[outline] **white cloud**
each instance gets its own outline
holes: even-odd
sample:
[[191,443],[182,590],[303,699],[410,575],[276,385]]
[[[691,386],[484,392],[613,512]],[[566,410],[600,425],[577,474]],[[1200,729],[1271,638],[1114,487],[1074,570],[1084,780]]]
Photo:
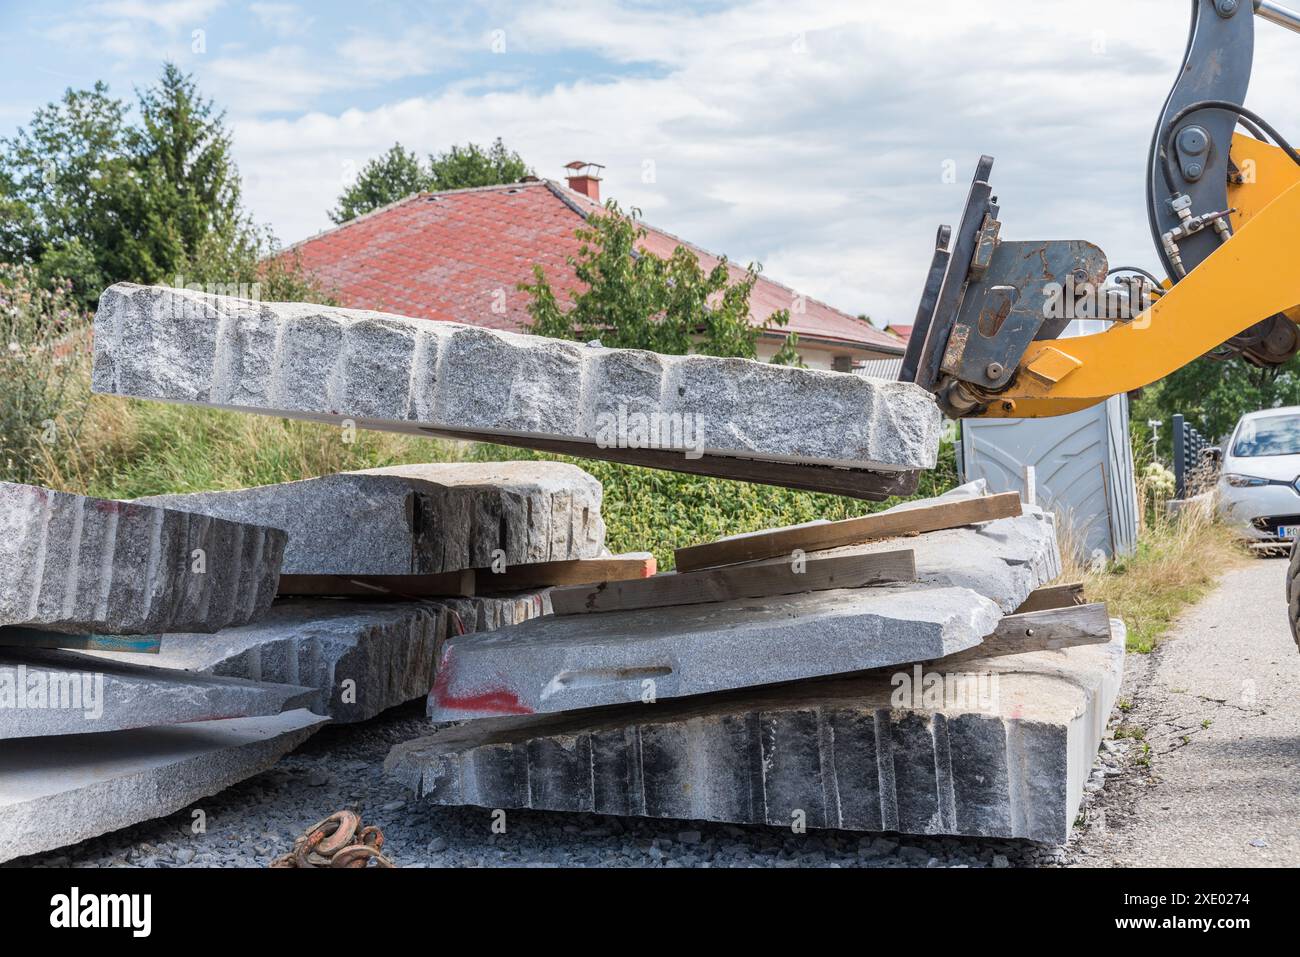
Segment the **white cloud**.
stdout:
[[169,32],[192,28],[223,5],[225,0],[122,0],[107,0],[109,1],[90,5],[88,14],[111,20],[148,23]]
[[280,37],[287,37],[304,33],[313,22],[313,18],[305,13],[298,4],[273,2],[255,2],[249,4],[248,9],[254,16],[261,27]]
[[[489,5],[477,21],[462,6],[406,4],[398,33],[378,22],[332,32],[318,49],[297,37],[222,53],[201,63],[200,83],[230,112],[248,203],[287,242],[328,226],[326,215],[351,171],[398,140],[420,153],[501,136],[544,175],[560,176],[562,163],[577,158],[606,163],[604,193],[644,210],[651,223],[738,261],[761,260],[769,275],[851,312],[868,312],[878,321],[910,322],[938,223],[958,216],[977,156],[992,153],[1007,238],[1086,238],[1102,245],[1113,263],[1151,264],[1155,258],[1147,233],[1143,177],[1151,129],[1183,53],[1186,5],[1097,0],[1083,14],[1076,0],[1041,0],[1031,6],[946,0],[910,5],[852,2],[805,4],[760,0],[700,13],[661,4],[547,0],[541,3]],[[1260,22],[1253,106],[1285,129],[1300,71],[1291,37]],[[409,84],[381,105],[331,114],[311,109],[326,95],[342,100],[363,89],[381,98],[386,85],[434,74],[450,63],[463,64],[452,80],[415,97]],[[291,3],[256,3],[264,27],[294,16]],[[591,66],[581,80],[540,82],[559,63]],[[484,61],[488,30],[503,30],[507,52]],[[163,21],[185,25],[177,2]],[[955,183],[942,178],[949,162],[958,170]]]

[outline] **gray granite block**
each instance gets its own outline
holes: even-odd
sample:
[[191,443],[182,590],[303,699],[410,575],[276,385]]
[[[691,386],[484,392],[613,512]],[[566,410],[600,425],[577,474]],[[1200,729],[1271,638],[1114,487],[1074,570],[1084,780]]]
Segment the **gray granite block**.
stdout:
[[602,493],[599,481],[581,469],[565,463],[518,461],[497,463],[420,464],[337,474],[294,482],[236,490],[152,496],[141,502],[278,528],[288,532],[283,574],[426,575],[492,565],[498,557],[508,565],[600,557],[604,552],[605,529],[600,512]]
[[266,611],[275,596],[286,535],[277,529],[144,505],[92,498],[26,485],[0,483],[0,626],[23,625],[69,633],[98,632],[122,634],[175,631],[210,631],[254,620]]
[[0,740],[53,735],[96,733],[219,719],[273,715],[311,705],[315,690],[291,685],[200,675],[149,665],[149,656],[136,655],[133,661],[115,661],[70,652],[0,648]]
[[481,433],[638,448],[652,422],[662,426],[657,446],[719,456],[890,471],[934,467],[942,418],[931,394],[914,385],[737,359],[617,350],[469,326],[307,304],[267,303],[122,283],[103,292],[95,320],[94,391],[333,422],[349,419],[361,427],[435,434]]
[[[1118,693],[1124,662],[1124,626],[1115,620],[1110,643],[1004,657],[865,675],[559,715],[473,720],[394,747],[385,766],[420,797],[437,804],[588,812],[792,827],[797,821],[816,828],[1015,838],[1061,843],[1067,839],[1109,714]],[[928,673],[943,690],[936,702],[913,698],[912,689],[924,689]]]
[[[159,653],[149,658],[156,666],[190,672],[307,687],[313,691],[306,706],[343,724],[366,720],[391,707],[426,696],[432,686],[437,650],[448,634],[488,630],[550,612],[548,591],[520,595],[389,604],[329,599],[299,599],[277,602],[260,622],[207,635],[193,634],[164,635]],[[132,656],[100,651],[92,656],[120,662]]]
[[327,720],[302,709],[271,716],[237,718],[166,727],[7,741],[0,750],[0,862],[57,848],[148,820],[163,817],[263,771],[317,730]]
[[767,598],[538,619],[490,633],[452,637],[442,646],[427,711],[434,722],[498,715],[548,713],[643,700],[647,694],[660,699],[829,675],[940,657],[975,646],[995,628],[1001,614],[994,603],[966,589],[885,585]]

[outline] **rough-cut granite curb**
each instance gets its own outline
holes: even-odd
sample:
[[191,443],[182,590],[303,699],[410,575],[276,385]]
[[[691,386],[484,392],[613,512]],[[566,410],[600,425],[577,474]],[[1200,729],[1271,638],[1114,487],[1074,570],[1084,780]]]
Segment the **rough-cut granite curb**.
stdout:
[[261,617],[275,597],[286,535],[276,529],[139,504],[91,498],[27,485],[0,483],[0,626],[23,625],[70,633],[93,632],[128,634],[179,631],[212,631]]
[[122,283],[103,292],[95,320],[94,391],[335,422],[350,418],[363,427],[412,432],[471,432],[561,439],[594,444],[611,439],[611,424],[644,414],[689,416],[700,432],[686,444],[707,454],[883,470],[917,470],[935,466],[942,417],[932,397],[918,386],[737,359],[616,350],[445,322],[431,322],[372,312],[293,303],[265,303],[162,287],[146,287]]
[[297,747],[327,720],[302,709],[274,716],[231,719],[168,727],[9,741],[0,750],[0,862],[64,846],[143,821],[163,817],[271,767],[282,756]]
[[108,732],[230,718],[272,715],[309,706],[315,698],[314,690],[297,686],[204,675],[151,666],[151,655],[134,655],[134,661],[109,661],[99,657],[59,651],[0,648],[0,741],[29,737]]
[[[549,590],[514,595],[389,604],[325,599],[302,599],[277,602],[263,620],[210,635],[164,635],[158,655],[150,655],[150,664],[199,673],[302,686],[315,690],[306,706],[343,724],[371,719],[388,708],[426,696],[433,682],[434,665],[439,647],[449,634],[489,630],[550,613]],[[114,652],[95,652],[93,656],[121,662],[132,656]]]
[[580,468],[566,463],[521,461],[498,463],[459,463],[412,465],[337,474],[294,482],[237,490],[152,496],[138,501],[283,529],[290,535],[282,569],[285,574],[429,574],[492,566],[499,555],[508,565],[600,557],[604,552],[605,529],[600,512],[602,493],[599,481]]
[[947,701],[940,708],[897,704],[898,678],[887,673],[587,711],[577,714],[473,720],[394,747],[385,768],[419,797],[438,803],[765,824],[787,828],[799,820],[814,828],[1026,838],[1055,844],[1066,842],[1123,674],[1125,634],[1121,622],[1113,621],[1110,643],[963,662],[951,673],[936,661],[932,673],[982,681],[993,697],[974,706]]

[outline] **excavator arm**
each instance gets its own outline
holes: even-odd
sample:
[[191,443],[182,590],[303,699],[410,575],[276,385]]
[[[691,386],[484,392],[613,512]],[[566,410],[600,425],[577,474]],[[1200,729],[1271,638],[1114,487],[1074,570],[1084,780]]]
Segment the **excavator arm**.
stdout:
[[[1251,69],[1254,21],[1250,4],[1236,0],[1192,0],[1192,27],[1182,69],[1157,123],[1148,164],[1148,214],[1165,280],[1141,270],[1110,269],[1100,248],[1084,241],[1009,241],[1001,238],[1000,206],[989,183],[993,159],[982,157],[957,228],[941,227],[900,377],[931,390],[951,417],[1036,417],[1066,414],[1152,383],[1204,354],[1238,355],[1257,365],[1279,365],[1300,349],[1300,255],[1300,156],[1267,122],[1242,106]],[[1264,0],[1252,4],[1256,15],[1300,32],[1300,16]],[[1106,319],[1110,328],[1094,335],[1058,339],[1071,319]],[[1107,281],[1117,273],[1133,273],[1127,284]]]

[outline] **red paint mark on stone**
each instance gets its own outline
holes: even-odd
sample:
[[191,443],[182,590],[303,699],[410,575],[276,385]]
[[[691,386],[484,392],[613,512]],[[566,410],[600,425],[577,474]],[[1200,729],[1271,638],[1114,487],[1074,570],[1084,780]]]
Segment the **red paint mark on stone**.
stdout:
[[522,715],[535,713],[532,709],[522,702],[514,692],[503,688],[470,695],[454,695],[450,691],[453,670],[451,648],[446,646],[431,691],[431,696],[437,705],[444,708],[480,713],[506,715]]

